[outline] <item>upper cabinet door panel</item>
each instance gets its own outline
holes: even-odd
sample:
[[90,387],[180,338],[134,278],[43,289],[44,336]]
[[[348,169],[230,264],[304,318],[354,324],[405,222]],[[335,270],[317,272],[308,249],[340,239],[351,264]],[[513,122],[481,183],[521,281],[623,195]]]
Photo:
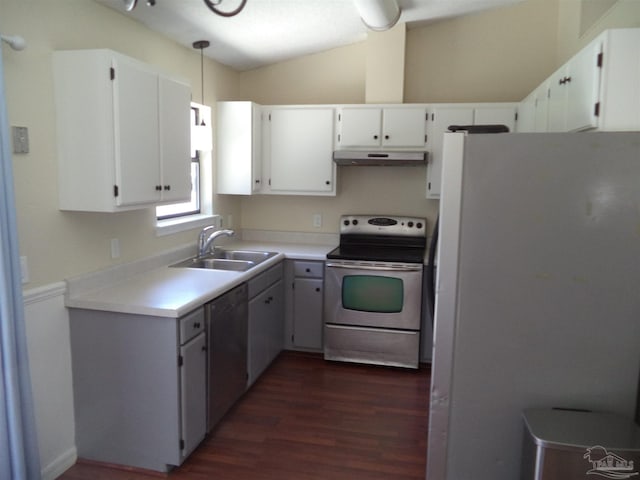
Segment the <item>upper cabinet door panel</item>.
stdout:
[[275,108],[270,111],[270,189],[271,193],[304,192],[317,194],[334,191],[334,164],[332,159],[334,130],[334,108]]
[[514,132],[516,127],[515,121],[516,111],[516,106],[489,106],[487,107],[480,107],[475,109],[474,114],[474,125],[492,125],[490,124],[504,125],[508,128],[510,132]]
[[417,108],[411,107],[402,107],[398,108],[384,108],[383,113],[382,144],[387,147],[410,147],[423,148],[426,142],[425,138],[426,134],[426,107],[421,107]]
[[159,191],[155,191],[155,186],[160,185],[159,152],[158,97],[158,75],[136,62],[130,62],[123,58],[119,57],[113,60],[115,70],[114,95],[117,122],[115,126],[116,132],[116,177],[119,187],[119,194],[116,199],[117,205],[129,205],[149,202],[160,198]]
[[340,128],[339,143],[341,147],[376,147],[381,145],[382,110],[378,108],[347,107],[342,109],[340,113]]
[[159,82],[160,93],[159,106],[160,110],[159,115],[160,135],[162,191],[162,201],[186,201],[190,199],[191,191],[191,184],[190,165],[191,161],[190,146],[190,107],[191,93],[189,85],[164,77],[160,77]]
[[572,131],[597,127],[597,118],[595,107],[598,101],[600,73],[598,66],[598,56],[601,52],[601,42],[596,42],[588,46],[570,60],[567,80],[566,129]]

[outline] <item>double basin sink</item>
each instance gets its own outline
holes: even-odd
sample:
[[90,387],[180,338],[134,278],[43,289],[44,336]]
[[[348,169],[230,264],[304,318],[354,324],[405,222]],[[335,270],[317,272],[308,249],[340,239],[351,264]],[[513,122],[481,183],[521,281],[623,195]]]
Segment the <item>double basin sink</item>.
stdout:
[[247,271],[277,254],[277,252],[242,250],[233,250],[215,249],[213,253],[207,255],[202,257],[193,257],[175,264],[170,265],[170,267],[179,268],[194,268],[242,272]]

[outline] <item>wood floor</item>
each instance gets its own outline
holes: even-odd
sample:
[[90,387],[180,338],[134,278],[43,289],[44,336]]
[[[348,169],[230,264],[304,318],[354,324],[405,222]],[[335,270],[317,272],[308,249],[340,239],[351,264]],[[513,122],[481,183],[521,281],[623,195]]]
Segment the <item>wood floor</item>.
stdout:
[[144,473],[82,463],[78,463],[62,475],[58,480],[146,480],[160,477],[172,480],[338,480],[425,479],[428,410],[429,370],[423,367],[419,371],[327,362],[319,356],[284,352],[189,458],[183,465],[167,474]]

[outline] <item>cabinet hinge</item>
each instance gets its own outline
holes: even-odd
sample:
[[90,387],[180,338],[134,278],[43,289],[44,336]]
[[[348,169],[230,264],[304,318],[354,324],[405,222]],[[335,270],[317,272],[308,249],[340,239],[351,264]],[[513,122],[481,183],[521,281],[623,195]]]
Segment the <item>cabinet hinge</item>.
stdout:
[[114,67],[110,67],[110,79],[113,80],[115,79],[115,69]]
[[338,120],[340,123],[341,119],[341,114],[338,114]]
[[269,121],[271,121],[271,113],[269,113],[268,118]]
[[271,186],[271,179],[268,180],[268,185]]
[[435,117],[435,113],[432,113],[431,116],[431,121],[434,121]]
[[514,115],[514,116],[516,123],[518,119],[518,115],[517,111]]
[[427,112],[425,115],[425,120],[428,121],[429,119],[429,115]]
[[602,68],[603,64],[603,54],[601,51],[597,56],[597,66],[598,68]]
[[119,187],[116,185],[114,185],[113,194],[114,192],[114,197],[118,197],[119,195]]
[[179,444],[179,446],[180,450],[184,450],[185,446],[185,443],[183,439],[180,439]]
[[431,190],[431,182],[428,182],[428,190]]
[[182,367],[184,362],[183,356],[181,355],[179,355],[178,358],[178,367]]
[[597,102],[594,107],[594,116],[598,117],[599,116],[600,108],[600,102]]
[[338,143],[340,143],[341,139],[341,134],[338,134]]
[[295,337],[293,333],[291,336],[291,342],[294,343],[295,343],[294,339]]

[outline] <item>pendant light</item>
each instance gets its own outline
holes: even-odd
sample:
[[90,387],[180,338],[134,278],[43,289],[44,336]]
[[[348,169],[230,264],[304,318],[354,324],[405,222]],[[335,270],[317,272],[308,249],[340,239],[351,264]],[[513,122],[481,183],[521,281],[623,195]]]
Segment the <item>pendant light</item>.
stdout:
[[[204,120],[201,116],[200,123],[192,126],[192,145],[195,150],[212,150],[212,139],[211,128],[205,124]],[[210,42],[206,40],[193,41],[192,47],[200,50],[201,90],[201,104],[204,105],[204,74],[203,53],[203,49],[210,46]]]

